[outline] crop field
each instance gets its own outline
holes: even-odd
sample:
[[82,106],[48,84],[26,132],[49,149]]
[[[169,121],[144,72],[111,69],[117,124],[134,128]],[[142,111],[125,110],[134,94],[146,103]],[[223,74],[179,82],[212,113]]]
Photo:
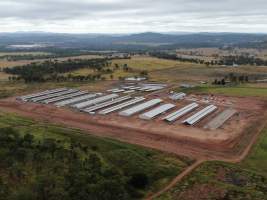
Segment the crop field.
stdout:
[[[149,178],[149,183],[143,188],[132,188],[131,192],[128,194],[133,196],[128,199],[132,199],[135,194],[140,197],[145,196],[154,191],[159,189],[171,180],[175,176],[179,173],[193,161],[184,157],[174,156],[156,151],[108,139],[95,137],[74,129],[69,129],[59,126],[42,123],[14,115],[1,112],[0,115],[0,130],[7,130],[11,129],[16,132],[22,137],[28,134],[34,135],[34,143],[53,142],[54,141],[63,146],[66,152],[72,149],[74,144],[82,146],[86,146],[87,155],[95,154],[100,158],[101,162],[106,168],[113,167],[121,173],[126,179],[130,180],[133,175],[139,172],[144,174]],[[15,159],[14,162],[18,163],[20,167],[29,176],[15,183],[12,181],[10,176],[1,174],[0,177],[3,181],[9,184],[10,190],[10,194],[12,197],[18,195],[22,191],[21,182],[25,191],[27,191],[31,184],[35,184],[40,174],[51,178],[54,176],[61,176],[61,174],[55,171],[52,173],[46,170],[41,170],[37,175],[37,170],[35,165],[31,165],[30,156],[23,162]],[[47,161],[42,161],[44,166],[50,168],[54,166],[50,162],[54,159],[60,166],[59,158],[51,158],[47,155]],[[4,153],[4,147],[0,146],[0,152]],[[77,150],[77,155],[86,156]],[[57,188],[60,186],[55,183],[55,187]],[[24,147],[25,153],[28,147]],[[2,167],[1,172],[6,171]],[[128,190],[124,188],[123,190]]]

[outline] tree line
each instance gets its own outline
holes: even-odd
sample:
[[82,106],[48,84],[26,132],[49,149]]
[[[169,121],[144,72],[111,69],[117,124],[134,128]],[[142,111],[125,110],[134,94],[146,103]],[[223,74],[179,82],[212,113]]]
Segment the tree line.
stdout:
[[199,64],[207,64],[209,63],[205,61],[205,60],[193,58],[186,58],[180,57],[175,54],[171,54],[164,52],[151,52],[150,55],[151,56],[163,59],[175,60],[183,62],[187,62]]
[[241,56],[235,55],[237,56],[224,56],[218,63],[218,64],[225,65],[231,65],[235,64],[242,65],[248,65],[263,66],[267,66],[267,60],[262,60],[264,59],[253,57],[254,56],[249,56],[239,55]]
[[[94,70],[97,73],[111,73],[110,69],[104,69],[111,64],[108,59],[68,59],[68,60],[60,62],[56,60],[54,61],[50,60],[39,63],[33,63],[21,66],[18,66],[10,68],[5,68],[2,70],[6,73],[14,75],[14,77],[9,78],[12,80],[18,80],[22,79],[26,82],[43,82],[45,81],[62,79],[64,77],[58,74],[66,73],[80,69],[86,68]],[[99,74],[94,76],[86,77],[80,78],[82,77],[68,77],[66,78],[79,79],[95,79],[99,77]]]
[[267,60],[261,59],[262,58],[257,58],[253,56],[245,55],[236,55],[224,56],[221,58],[216,60],[206,61],[202,59],[190,58],[186,58],[180,57],[177,55],[164,52],[151,52],[150,54],[151,56],[164,59],[175,60],[183,62],[187,62],[199,64],[204,64],[208,66],[218,65],[222,65],[231,66],[235,64],[240,65],[246,65],[263,66],[267,66]]

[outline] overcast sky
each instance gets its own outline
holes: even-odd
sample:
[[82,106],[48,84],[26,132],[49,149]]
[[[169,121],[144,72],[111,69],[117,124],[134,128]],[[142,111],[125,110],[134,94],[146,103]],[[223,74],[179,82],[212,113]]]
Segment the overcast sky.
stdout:
[[29,31],[63,32],[78,33],[127,33],[153,31],[158,32],[254,32],[263,32],[267,33],[267,0],[0,0],[0,32]]

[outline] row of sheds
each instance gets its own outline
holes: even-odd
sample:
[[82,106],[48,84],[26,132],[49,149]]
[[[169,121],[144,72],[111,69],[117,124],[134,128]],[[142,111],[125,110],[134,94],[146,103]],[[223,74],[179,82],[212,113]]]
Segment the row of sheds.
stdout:
[[[124,116],[131,116],[135,114],[139,113],[150,108],[154,107],[162,102],[162,100],[160,99],[153,99],[151,100],[146,102],[135,106],[125,110],[119,112],[119,115]],[[183,121],[183,123],[189,125],[193,125],[197,123],[206,117],[213,112],[217,110],[217,107],[213,105],[209,105]],[[139,118],[146,120],[150,120],[155,118],[162,114],[164,114],[174,108],[175,108],[175,104],[163,104],[149,111],[139,115]],[[200,106],[196,103],[192,103],[170,114],[163,118],[163,120],[164,120],[171,123],[184,116],[188,114],[198,108]]]
[[[75,90],[76,89],[58,88],[60,89],[50,90],[43,92],[25,96],[19,97],[20,100],[25,101],[39,102],[47,104],[52,103],[58,107],[65,106],[69,106],[71,107],[87,113],[95,113],[97,110],[99,114],[104,115],[120,110],[119,115],[124,116],[131,116],[149,109],[155,107],[157,107],[147,112],[140,114],[139,118],[146,120],[150,120],[160,115],[169,111],[176,106],[172,104],[166,104],[160,105],[163,101],[160,99],[154,99],[146,101],[144,97],[137,97],[133,98],[130,96],[125,96],[121,97],[117,94],[111,94],[102,96],[101,93],[94,94],[90,94],[86,92]],[[213,112],[217,110],[217,107],[213,105],[209,105],[183,121],[184,124],[193,125],[197,123],[204,118]],[[192,103],[170,114],[162,119],[171,123],[197,109],[200,106],[196,103]],[[121,110],[125,108],[127,110]]]

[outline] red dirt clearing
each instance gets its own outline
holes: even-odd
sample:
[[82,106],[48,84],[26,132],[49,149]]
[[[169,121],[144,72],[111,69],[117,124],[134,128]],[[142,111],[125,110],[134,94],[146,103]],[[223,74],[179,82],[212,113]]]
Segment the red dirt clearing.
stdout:
[[[126,142],[140,145],[168,152],[195,158],[210,159],[217,159],[218,157],[222,159],[234,159],[236,151],[231,151],[239,142],[247,139],[243,133],[257,122],[257,127],[266,121],[266,116],[262,112],[266,107],[265,103],[259,100],[254,99],[250,99],[250,101],[255,107],[254,111],[247,112],[245,104],[248,100],[235,98],[236,104],[239,108],[240,114],[230,121],[225,124],[222,128],[215,131],[209,131],[202,128],[209,119],[205,119],[195,127],[187,127],[177,122],[171,125],[165,123],[160,118],[149,121],[138,120],[138,116],[128,118],[119,116],[115,113],[107,116],[101,116],[97,115],[93,116],[77,112],[67,109],[62,109],[49,105],[45,105],[30,103],[24,103],[17,101],[13,98],[0,100],[0,109],[7,112],[17,113],[17,114],[39,120],[57,124],[61,124],[73,128],[79,128],[97,136],[113,138]],[[184,102],[180,104],[186,104]]]

